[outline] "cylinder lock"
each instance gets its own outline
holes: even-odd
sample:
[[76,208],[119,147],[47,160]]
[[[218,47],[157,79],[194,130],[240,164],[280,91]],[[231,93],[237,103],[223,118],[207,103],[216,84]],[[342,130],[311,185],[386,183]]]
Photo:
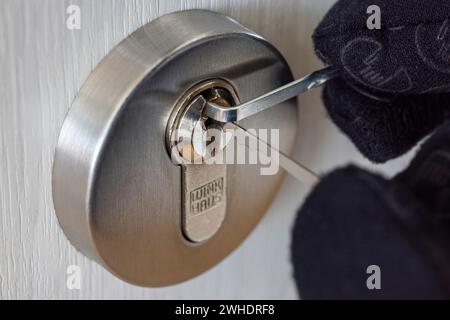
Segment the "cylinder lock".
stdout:
[[215,79],[203,82],[192,87],[183,95],[175,106],[171,121],[172,125],[168,127],[167,138],[168,147],[170,154],[174,160],[184,164],[195,163],[199,164],[207,160],[211,160],[220,152],[224,149],[228,141],[223,133],[224,124],[208,118],[205,114],[204,110],[207,102],[212,102],[224,107],[231,107],[239,104],[239,99],[235,90],[229,82],[221,79]]
[[227,168],[225,164],[215,164],[211,162],[222,153],[227,144],[226,137],[223,131],[223,124],[205,116],[204,109],[207,102],[213,102],[224,107],[230,107],[238,104],[239,100],[234,88],[226,80],[217,79],[206,81],[196,85],[188,90],[181,98],[174,108],[174,120],[169,122],[174,124],[168,131],[168,145],[173,162],[182,166],[182,225],[183,233],[188,240],[194,242],[200,242],[208,240],[218,231],[226,215],[227,191]]
[[[53,171],[53,197],[55,210],[62,229],[75,247],[122,279],[143,286],[163,286],[183,281],[200,274],[218,263],[240,245],[261,219],[277,193],[283,177],[281,173],[263,177],[259,165],[209,164],[208,160],[227,150],[227,137],[221,133],[224,125],[206,116],[204,105],[210,101],[221,108],[228,108],[279,87],[293,80],[289,67],[279,52],[267,41],[230,18],[210,11],[191,10],[173,13],[157,19],[137,30],[109,53],[87,79],[74,101],[62,127],[55,155]],[[240,122],[244,127],[258,129],[278,129],[282,138],[278,147],[288,154],[295,143],[297,120],[296,100],[289,100]]]

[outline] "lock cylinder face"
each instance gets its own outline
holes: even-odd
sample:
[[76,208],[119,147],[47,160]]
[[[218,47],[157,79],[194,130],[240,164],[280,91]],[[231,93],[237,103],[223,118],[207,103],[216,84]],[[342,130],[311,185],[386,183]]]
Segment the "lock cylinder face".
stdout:
[[[182,96],[176,104],[167,130],[168,144],[172,161],[176,161],[182,168],[181,172],[182,194],[182,231],[186,239],[194,243],[205,242],[214,236],[220,228],[226,216],[227,200],[227,165],[210,163],[225,150],[226,145],[223,133],[223,124],[205,117],[203,110],[207,102],[213,102],[225,107],[235,106],[240,102],[233,87],[229,82],[219,79],[205,81],[195,85]],[[215,132],[214,137],[208,138],[210,132]],[[212,143],[215,150],[208,150]]]
[[[233,87],[228,81],[221,79],[210,79],[197,84],[187,90],[180,98],[176,104],[169,121],[166,134],[168,151],[171,157],[180,164],[198,163],[203,161],[205,156],[213,157],[214,153],[206,155],[206,148],[209,141],[208,136],[208,131],[212,131],[211,129],[219,131],[223,130],[223,124],[212,119],[208,119],[204,114],[205,102],[212,102],[225,107],[237,106],[240,102],[237,93]],[[225,148],[225,144],[216,144],[215,152],[219,152]]]
[[[221,129],[221,125],[204,117],[202,107],[207,100],[225,106],[244,102],[283,85],[293,80],[289,67],[278,51],[267,41],[230,18],[206,10],[190,10],[173,13],[157,19],[137,30],[109,53],[88,78],[74,100],[62,127],[55,155],[52,180],[54,208],[60,224],[70,242],[81,252],[103,266],[116,276],[133,284],[150,287],[166,286],[190,279],[213,267],[240,245],[262,218],[277,193],[283,177],[281,173],[266,176],[260,175],[260,165],[229,164],[221,165],[174,163],[170,152],[174,148],[185,159],[204,158],[205,154],[202,142],[204,131],[210,128]],[[297,107],[295,99],[241,121],[243,127],[256,129],[278,129],[280,138],[279,150],[289,154],[295,143],[297,120]],[[190,139],[187,148],[178,148],[179,139]],[[176,136],[177,129],[186,129],[187,133]],[[225,142],[217,151],[221,152],[227,148]]]

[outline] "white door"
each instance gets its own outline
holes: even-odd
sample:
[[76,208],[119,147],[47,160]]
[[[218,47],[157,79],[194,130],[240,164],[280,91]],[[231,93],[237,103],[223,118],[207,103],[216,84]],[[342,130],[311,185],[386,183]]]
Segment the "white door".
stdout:
[[[163,0],[1,0],[0,5],[0,234],[0,298],[101,299],[105,298],[186,299],[207,298],[211,299],[244,298],[254,299],[265,298],[284,299],[297,298],[290,260],[290,238],[292,222],[307,190],[290,178],[286,179],[278,198],[264,219],[239,249],[212,270],[190,281],[172,287],[152,289],[138,287],[122,282],[76,251],[67,240],[58,225],[52,204],[51,187],[51,173],[54,149],[65,114],[82,84],[96,64],[117,44],[136,29],[159,16],[174,11],[195,8],[206,8],[229,15],[272,42],[283,53],[297,78],[322,66],[313,53],[311,37],[314,27],[335,0],[253,0],[249,1],[231,0],[175,0],[171,1]],[[328,118],[320,101],[320,90],[303,95],[300,99],[300,129],[295,158],[321,174],[349,161],[370,167],[345,137],[341,135]],[[67,9],[72,4],[81,8],[81,30],[70,30],[66,27]],[[69,290],[66,284],[67,270],[72,264],[81,267],[81,290]],[[391,174],[404,167],[409,156],[375,169]]]

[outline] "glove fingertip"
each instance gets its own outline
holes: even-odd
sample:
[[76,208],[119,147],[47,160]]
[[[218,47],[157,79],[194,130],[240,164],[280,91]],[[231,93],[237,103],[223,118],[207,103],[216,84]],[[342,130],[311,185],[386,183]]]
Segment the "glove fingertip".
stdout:
[[429,133],[444,121],[449,108],[450,94],[416,96],[392,98],[392,100],[382,101],[372,99],[355,90],[341,79],[336,79],[327,83],[323,93],[323,101],[331,119],[350,139],[362,154],[371,161],[375,163],[382,163],[400,156],[407,152]]

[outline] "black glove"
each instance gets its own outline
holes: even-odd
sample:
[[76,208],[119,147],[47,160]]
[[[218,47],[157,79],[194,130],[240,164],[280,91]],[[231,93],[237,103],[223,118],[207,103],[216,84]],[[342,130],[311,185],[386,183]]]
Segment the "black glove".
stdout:
[[[298,216],[294,229],[292,249],[296,283],[302,298],[311,299],[364,299],[381,298],[385,299],[450,298],[450,122],[426,143],[408,169],[390,181],[355,167],[350,167],[336,171],[325,177],[308,198]],[[366,273],[368,267],[373,265],[380,267],[381,289],[368,290],[367,280],[371,275]]]
[[[367,158],[375,162],[384,162],[403,154],[450,116],[450,1],[444,0],[339,0],[315,30],[313,38],[317,54],[326,63],[338,68],[344,81],[337,79],[326,85],[323,96],[326,107],[332,119]],[[380,7],[381,29],[368,30],[367,22],[370,16],[366,11],[371,4]]]
[[[338,170],[325,177],[307,199],[295,222],[292,249],[295,279],[302,298],[450,298],[450,122],[447,122],[423,147],[408,169],[390,181],[354,167]],[[324,91],[324,101],[331,118],[350,138],[365,156],[375,162],[384,162],[404,153],[448,119],[450,114],[450,3],[446,0],[341,0],[331,9],[315,32],[314,41],[318,55],[328,64],[340,69],[341,78],[328,83]],[[368,18],[367,7],[377,5],[381,10],[381,30],[368,30],[366,23]],[[367,281],[372,276],[366,272],[369,266],[380,267],[381,290],[368,288]]]

